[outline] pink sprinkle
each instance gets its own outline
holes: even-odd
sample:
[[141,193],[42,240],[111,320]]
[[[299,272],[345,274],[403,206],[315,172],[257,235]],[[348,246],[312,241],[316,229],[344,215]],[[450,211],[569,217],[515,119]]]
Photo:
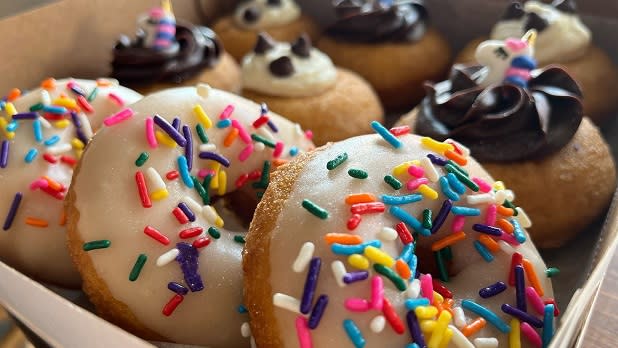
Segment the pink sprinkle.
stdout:
[[133,110],[129,108],[127,108],[122,110],[114,115],[107,118],[103,121],[104,125],[108,126],[112,126],[122,122],[128,119],[132,116],[133,116]]
[[542,348],[542,342],[540,337],[538,333],[526,322],[522,322],[520,326],[520,331],[534,347]]
[[420,281],[421,291],[422,296],[429,299],[430,303],[434,303],[433,287],[432,278],[431,274],[424,274],[419,277]]
[[406,185],[408,190],[413,191],[417,189],[418,189],[418,187],[424,184],[428,184],[429,182],[430,181],[426,178],[420,178],[416,179],[408,181]]
[[232,127],[236,128],[239,132],[239,136],[244,143],[247,144],[251,144],[252,140],[249,134],[246,129],[240,122],[233,118],[232,123]]
[[485,224],[491,226],[495,226],[496,224],[497,211],[497,207],[495,204],[491,204],[487,206],[485,220]]
[[252,144],[248,144],[240,153],[238,157],[238,159],[242,162],[246,161],[254,151],[254,145]]
[[226,107],[219,116],[220,119],[222,120],[230,118],[230,117],[234,110],[234,106],[230,104],[231,105],[226,106]]
[[158,39],[154,41],[154,46],[157,47],[163,48],[168,47],[171,45],[171,41],[167,39]]
[[465,216],[463,215],[457,215],[453,218],[452,225],[452,232],[454,232],[455,233],[463,230],[465,223]]
[[153,117],[147,117],[145,123],[146,121],[146,135],[147,141],[150,147],[154,149],[158,147],[158,142],[155,135],[154,128],[154,122],[152,118]]
[[349,298],[344,301],[344,307],[350,311],[357,312],[367,312],[371,307],[371,305],[367,300],[359,298]]
[[123,99],[114,93],[112,92],[111,91],[108,95],[108,97],[121,107],[125,105],[125,103]]
[[371,280],[371,308],[380,311],[382,310],[384,297],[384,290],[383,281],[380,276],[373,276]]
[[198,178],[202,179],[209,175],[209,174],[214,176],[215,175],[215,171],[211,169],[203,168],[198,171]]
[[35,190],[39,188],[47,188],[49,184],[46,180],[42,179],[37,179],[30,184],[30,189],[34,191]]
[[508,233],[502,233],[500,237],[499,238],[509,244],[513,246],[517,246],[521,244],[516,240],[514,236]]
[[491,185],[490,185],[485,181],[479,178],[475,177],[473,177],[472,180],[474,182],[478,185],[481,192],[487,193],[491,191]]
[[544,304],[541,298],[533,287],[526,287],[525,292],[529,303],[539,315],[543,315],[544,313]]
[[153,7],[149,12],[149,16],[154,19],[158,19],[162,18],[164,14],[164,10],[162,8],[158,7]]
[[176,31],[176,26],[172,24],[159,24],[157,27],[157,31],[160,33],[168,33],[174,35]]
[[312,140],[313,138],[313,132],[310,130],[306,130],[305,132],[305,136],[308,140]]
[[281,155],[283,151],[284,147],[284,143],[280,141],[278,141],[275,146],[274,152],[273,153],[273,157],[275,158],[279,158]]
[[310,333],[308,325],[308,319],[303,316],[299,315],[296,319],[296,325],[297,335],[299,342],[300,348],[311,348],[313,347]]
[[408,167],[408,172],[409,174],[418,178],[419,178],[423,177],[424,173],[424,169],[422,167],[414,165],[412,165]]

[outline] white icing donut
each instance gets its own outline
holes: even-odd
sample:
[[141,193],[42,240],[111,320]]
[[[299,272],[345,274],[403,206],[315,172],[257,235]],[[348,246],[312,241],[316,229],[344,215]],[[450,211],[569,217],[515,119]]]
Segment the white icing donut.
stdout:
[[245,29],[265,29],[285,25],[299,18],[301,14],[300,8],[294,0],[253,0],[244,2],[237,7],[234,14],[234,19],[237,25]]
[[[214,347],[236,347],[249,345],[249,339],[241,336],[241,324],[247,320],[246,315],[238,312],[242,299],[241,254],[244,231],[223,227],[223,221],[208,198],[240,190],[254,195],[266,188],[268,175],[261,176],[260,171],[270,166],[271,161],[279,161],[311,148],[313,144],[295,124],[273,113],[265,114],[259,105],[237,96],[202,85],[197,87],[172,89],[150,95],[132,106],[132,117],[104,128],[97,134],[84,154],[84,161],[76,173],[69,196],[72,206],[69,210],[71,248],[85,281],[85,289],[101,314],[124,327],[147,338]],[[191,175],[196,177],[211,171],[215,173],[207,190],[208,197],[198,191],[195,181],[185,181],[182,168],[188,157],[192,163]],[[183,147],[166,135],[165,124],[171,124],[176,116],[179,120],[182,136],[176,138]],[[184,273],[176,259],[197,255],[197,270]],[[136,182],[136,173],[143,173],[149,204],[142,202]],[[158,134],[158,143],[148,143],[149,124],[154,117],[154,129]],[[111,242],[106,248],[89,250],[100,240]],[[143,153],[148,153],[148,159],[139,166],[134,162]],[[184,299],[176,308],[168,303],[175,300]],[[126,311],[114,311],[114,303],[122,306]],[[199,135],[198,124],[208,139]],[[258,151],[258,144],[265,144],[265,149]],[[185,152],[190,147],[192,155]]]
[[[445,149],[453,150],[453,144],[440,143],[414,135],[398,136],[399,148],[395,148],[378,135],[366,135],[327,145],[290,162],[276,172],[254,215],[244,254],[245,302],[248,306],[251,328],[258,346],[279,347],[409,347],[414,340],[421,347],[473,347],[473,339],[495,337],[504,345],[508,345],[509,338],[505,331],[515,330],[510,317],[500,309],[504,302],[516,308],[516,289],[509,285],[509,272],[513,253],[520,253],[525,260],[525,287],[532,286],[530,280],[534,270],[538,280],[531,289],[535,302],[527,300],[527,312],[534,317],[534,324],[543,326],[543,315],[536,312],[539,307],[538,291],[545,300],[552,296],[552,284],[545,274],[546,267],[524,230],[519,228],[514,236],[502,230],[504,216],[498,213],[496,222],[496,196],[507,197],[496,183],[491,191],[489,175],[470,157],[464,167],[469,175],[446,176],[451,171],[459,170],[449,163],[447,172],[443,159],[429,159],[428,155],[442,157]],[[466,337],[461,332],[471,333],[480,315],[471,310],[475,303],[495,313],[497,326],[488,319],[481,330]],[[478,291],[499,281],[506,284],[504,291],[489,298],[481,298]],[[449,298],[449,294],[432,281],[441,278],[440,282],[452,293],[452,300],[444,300],[432,290]],[[412,252],[410,231],[415,234],[416,253]],[[442,220],[440,211],[450,204],[454,204]],[[437,316],[435,307],[427,307],[430,302],[445,309]],[[521,333],[522,348],[532,346]],[[444,272],[437,265],[437,258],[446,264]],[[416,269],[421,273],[417,279],[408,276]],[[548,328],[553,325],[553,310],[551,318],[546,321]],[[499,234],[503,237],[477,232],[479,230]],[[431,212],[426,225],[422,217]],[[536,336],[544,330],[533,329]],[[509,209],[501,208],[497,211],[506,213]],[[421,328],[412,334],[411,328]]]
[[[0,233],[0,260],[39,280],[75,287],[79,286],[80,280],[67,252],[63,212],[63,198],[70,183],[74,164],[80,156],[85,142],[91,137],[93,128],[97,129],[104,118],[121,110],[127,105],[140,99],[141,95],[129,89],[119,86],[115,80],[100,80],[96,81],[71,79],[56,80],[50,79],[46,81],[46,88],[37,88],[8,103],[3,103],[0,120],[0,148],[8,146],[6,166],[0,164],[0,219],[3,229]],[[12,204],[19,192],[22,197],[14,216],[10,214]],[[76,121],[82,125],[78,130],[70,112],[75,109]],[[6,130],[16,126],[14,132]]]

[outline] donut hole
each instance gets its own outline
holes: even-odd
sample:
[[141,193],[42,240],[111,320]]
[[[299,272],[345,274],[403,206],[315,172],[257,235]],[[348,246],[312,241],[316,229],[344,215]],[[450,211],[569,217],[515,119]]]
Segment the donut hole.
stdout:
[[[432,278],[440,280],[443,278],[439,268],[437,258],[438,258],[437,253],[432,251],[430,247],[417,244],[415,251],[415,255],[417,256],[417,273],[424,274],[431,274]],[[456,276],[457,274],[452,266],[453,262],[452,252],[446,248],[439,252],[443,261],[449,277]]]
[[255,192],[249,192],[241,190],[237,190],[222,196],[213,197],[212,204],[215,208],[225,223],[225,227],[227,230],[238,231],[247,231],[252,219],[257,206],[258,201],[255,195]]

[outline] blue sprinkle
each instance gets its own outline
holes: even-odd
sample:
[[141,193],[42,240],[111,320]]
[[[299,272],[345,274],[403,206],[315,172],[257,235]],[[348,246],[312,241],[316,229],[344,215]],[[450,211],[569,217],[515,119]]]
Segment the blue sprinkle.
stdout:
[[476,208],[465,207],[459,206],[454,206],[451,208],[451,212],[455,215],[472,216],[480,216],[480,209]]
[[5,109],[6,103],[4,100],[0,100],[0,111],[3,111]]
[[414,278],[416,277],[417,268],[418,264],[418,259],[416,255],[414,253],[411,257],[409,263],[408,261],[409,270],[410,268],[411,277]]
[[473,244],[476,249],[483,258],[485,261],[489,262],[493,261],[494,257],[488,249],[481,243],[477,240],[475,240]]
[[445,166],[448,162],[447,160],[439,156],[432,154],[428,154],[427,156],[433,164],[441,166]]
[[239,305],[237,311],[242,314],[246,313],[248,312],[247,308],[243,305]]
[[414,343],[411,343],[407,345],[406,348],[420,348],[418,344]]
[[445,175],[439,178],[439,181],[440,187],[445,196],[447,196],[450,200],[455,201],[459,201],[460,197],[459,196],[456,192],[451,189],[449,182]]
[[44,145],[47,146],[51,146],[59,142],[60,141],[60,137],[57,135],[55,135],[44,141]]
[[466,189],[466,186],[460,182],[456,175],[452,173],[448,173],[446,176],[450,185],[453,190],[459,194],[464,194]]
[[460,305],[465,309],[469,310],[473,312],[487,320],[490,324],[494,325],[497,329],[504,333],[510,333],[510,327],[503,321],[492,311],[478,304],[471,300],[463,300]]
[[428,298],[424,298],[410,299],[405,300],[405,305],[407,310],[413,310],[417,307],[422,306],[429,306],[430,303]]
[[33,129],[34,135],[36,142],[40,142],[39,143],[43,141],[43,136],[42,132],[41,121],[37,119],[33,121]]
[[176,282],[169,282],[168,285],[168,289],[180,295],[184,295],[188,294],[189,290],[188,288],[181,284]]
[[415,245],[414,243],[410,243],[405,245],[404,245],[403,249],[399,257],[400,260],[401,258],[404,262],[409,263],[412,256],[413,256],[415,249]]
[[17,128],[18,130],[19,125],[17,121],[16,120],[12,120],[6,127],[6,130],[9,132],[14,132]]
[[33,148],[31,148],[27,153],[24,159],[26,163],[30,163],[35,159],[38,154],[38,153],[37,149]]
[[543,326],[542,339],[542,348],[548,347],[551,340],[554,334],[553,320],[554,320],[554,304],[547,304],[544,308]]
[[369,246],[373,246],[377,248],[381,248],[381,242],[378,240],[373,240],[355,245],[346,245],[335,243],[331,244],[331,251],[336,254],[342,255],[363,254],[366,247]]
[[371,127],[386,141],[392,146],[395,148],[400,148],[402,145],[401,141],[396,137],[387,129],[380,123],[377,121],[372,121],[371,123]]
[[296,156],[297,155],[299,151],[297,147],[293,146],[292,146],[289,151],[289,155],[292,157]]
[[365,346],[366,342],[362,335],[361,331],[353,321],[349,319],[345,319],[343,322],[343,326],[348,336],[356,348],[361,348]]
[[391,206],[389,209],[389,213],[402,221],[413,228],[416,232],[424,236],[430,236],[431,232],[427,229],[423,228],[422,223],[417,219],[398,206]]
[[185,185],[189,188],[193,188],[194,184],[188,169],[188,165],[187,160],[185,156],[179,156],[177,162],[178,163],[179,173]]
[[400,196],[382,195],[381,198],[384,203],[388,205],[399,205],[413,203],[420,201],[424,198],[421,194],[409,194],[411,195]]
[[515,238],[520,244],[525,242],[527,238],[525,233],[522,228],[517,219],[513,218],[512,218],[508,221],[510,221],[514,228],[513,234]]
[[63,114],[67,113],[67,109],[65,107],[49,105],[45,105],[42,110],[45,112],[55,114]]
[[224,128],[230,127],[232,123],[232,120],[228,118],[226,119],[224,119],[217,122],[216,127],[221,129]]

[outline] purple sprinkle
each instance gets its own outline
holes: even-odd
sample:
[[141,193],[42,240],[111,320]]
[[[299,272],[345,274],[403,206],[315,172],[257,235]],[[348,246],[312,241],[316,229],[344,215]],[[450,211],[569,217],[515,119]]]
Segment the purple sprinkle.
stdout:
[[503,233],[501,229],[487,225],[481,224],[474,224],[472,228],[475,231],[498,237],[502,236]]
[[8,140],[4,140],[2,143],[0,153],[0,168],[6,168],[8,164],[9,150],[9,148],[10,144]]
[[73,111],[71,113],[70,111],[71,118],[73,123],[76,128],[81,128],[82,126],[82,125],[77,113]]
[[441,207],[432,224],[431,233],[433,234],[437,232],[443,224],[451,210],[453,204],[451,200],[447,199],[443,203]]
[[325,310],[329,300],[328,296],[323,294],[324,295],[320,295],[310,315],[308,322],[308,327],[311,329],[316,329],[318,326]]
[[18,113],[13,115],[12,118],[17,120],[36,119],[38,116],[39,115],[35,112],[27,112],[25,113]]
[[176,282],[169,282],[168,285],[168,289],[180,295],[184,295],[188,294],[189,290],[184,286],[183,285]]
[[420,327],[416,314],[412,310],[407,313],[406,317],[409,330],[413,340],[419,347],[425,347],[426,345],[425,340]]
[[520,310],[526,312],[527,308],[525,290],[524,268],[520,265],[516,265],[514,268],[515,287],[516,293],[516,307]]
[[483,298],[487,298],[492,297],[506,290],[507,288],[506,284],[503,282],[499,281],[495,283],[479,290],[479,296]]
[[193,222],[196,220],[196,217],[193,211],[183,202],[182,202],[178,204],[178,206],[192,223]]
[[367,271],[359,271],[355,272],[351,272],[347,273],[343,276],[343,279],[344,283],[349,284],[359,281],[365,280],[369,277],[369,272]]
[[448,162],[447,160],[439,156],[437,156],[433,154],[428,154],[427,156],[431,161],[433,164],[441,166],[445,166]]
[[189,287],[192,292],[200,291],[204,289],[204,284],[198,272],[198,263],[199,251],[190,244],[182,242],[176,244],[176,248],[180,251],[175,261],[179,262],[182,271],[184,275],[185,282]]
[[218,162],[224,166],[224,167],[228,167],[230,166],[230,162],[228,159],[221,155],[216,153],[210,152],[200,152],[199,157],[202,159],[213,160]]
[[154,115],[153,119],[155,124],[156,124],[176,142],[179,146],[184,147],[186,144],[186,139],[165,119],[158,115]]
[[273,121],[269,119],[267,122],[268,127],[275,133],[278,133],[278,129],[274,122],[271,122]]
[[180,127],[181,123],[180,119],[177,117],[175,117],[172,121],[172,127],[178,131],[180,131]]
[[302,297],[300,308],[301,313],[306,314],[310,313],[319,274],[321,265],[321,258],[314,257],[311,261],[309,267]]
[[543,321],[535,317],[508,304],[503,304],[501,307],[502,311],[516,318],[526,322],[532,326],[538,328],[543,328]]
[[83,97],[87,97],[86,93],[80,86],[75,83],[72,83],[70,87],[71,91],[72,91],[76,94],[80,95]]
[[21,201],[23,196],[23,194],[19,192],[15,194],[15,196],[11,205],[3,226],[3,230],[8,230],[11,226],[15,217]]
[[183,125],[182,130],[184,136],[186,140],[185,151],[185,156],[187,160],[188,170],[190,171],[192,170],[193,162],[193,143],[191,131],[188,125]]
[[266,115],[269,111],[268,105],[265,103],[261,103],[260,107],[261,113],[261,115]]

